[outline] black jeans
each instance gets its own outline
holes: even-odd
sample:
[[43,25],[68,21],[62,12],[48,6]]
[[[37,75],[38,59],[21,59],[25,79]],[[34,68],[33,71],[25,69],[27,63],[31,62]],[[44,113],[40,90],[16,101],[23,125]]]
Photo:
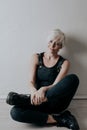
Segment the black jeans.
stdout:
[[74,74],[70,74],[66,76],[63,79],[55,85],[46,92],[46,96],[48,100],[48,101],[41,104],[37,106],[33,105],[27,105],[15,106],[12,108],[10,113],[12,118],[17,121],[27,123],[32,123],[40,125],[44,125],[46,122],[48,118],[48,115],[51,114],[59,114],[65,110],[69,105],[73,97],[74,96],[79,84],[79,80],[77,76]]

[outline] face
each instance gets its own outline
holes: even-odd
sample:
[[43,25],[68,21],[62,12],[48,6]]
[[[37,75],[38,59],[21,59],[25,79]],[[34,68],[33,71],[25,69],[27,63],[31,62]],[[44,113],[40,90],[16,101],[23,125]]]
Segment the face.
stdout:
[[60,48],[61,50],[62,46],[62,43],[60,41],[60,37],[57,37],[53,38],[53,39],[49,41],[48,46],[49,50],[52,52],[58,52]]

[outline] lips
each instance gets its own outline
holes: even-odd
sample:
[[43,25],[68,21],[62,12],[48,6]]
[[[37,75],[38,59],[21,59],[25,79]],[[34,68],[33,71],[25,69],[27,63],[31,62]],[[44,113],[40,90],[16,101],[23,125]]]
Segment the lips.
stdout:
[[50,50],[54,50],[56,49],[50,48]]

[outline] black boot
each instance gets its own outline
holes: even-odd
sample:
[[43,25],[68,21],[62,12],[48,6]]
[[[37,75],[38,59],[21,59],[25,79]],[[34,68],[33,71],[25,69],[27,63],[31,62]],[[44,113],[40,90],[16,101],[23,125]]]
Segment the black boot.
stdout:
[[10,105],[26,105],[30,104],[30,95],[24,94],[20,94],[13,92],[9,92],[9,93],[6,99],[6,103]]
[[66,111],[61,114],[59,115],[53,115],[53,118],[58,122],[57,125],[58,126],[62,127],[66,127],[72,130],[79,130],[80,129],[78,123],[76,119],[69,111]]

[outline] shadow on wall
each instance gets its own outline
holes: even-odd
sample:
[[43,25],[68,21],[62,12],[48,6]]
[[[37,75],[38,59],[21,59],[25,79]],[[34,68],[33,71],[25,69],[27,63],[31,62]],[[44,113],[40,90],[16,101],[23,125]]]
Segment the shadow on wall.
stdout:
[[79,95],[87,95],[87,89],[86,87],[87,83],[86,79],[87,75],[87,46],[85,45],[87,45],[85,42],[84,44],[82,40],[79,40],[79,38],[73,37],[68,37],[66,43],[67,41],[66,46],[66,52],[65,52],[67,56],[70,61],[71,64],[70,73],[75,73],[79,76],[80,82],[79,88],[77,93],[79,93]]

